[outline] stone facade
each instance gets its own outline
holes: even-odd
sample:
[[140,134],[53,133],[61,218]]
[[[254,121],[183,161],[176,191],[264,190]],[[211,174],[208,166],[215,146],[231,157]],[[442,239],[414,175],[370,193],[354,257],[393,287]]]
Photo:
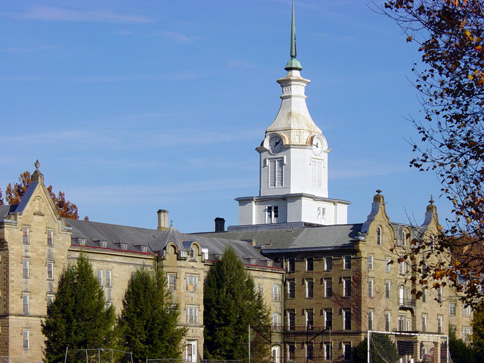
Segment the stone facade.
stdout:
[[180,307],[180,324],[189,328],[184,343],[184,358],[188,362],[199,361],[203,358],[203,286],[206,275],[216,257],[221,255],[226,247],[232,246],[254,278],[255,284],[263,293],[267,305],[273,314],[282,315],[282,297],[274,299],[272,286],[277,285],[282,289],[284,269],[272,266],[271,260],[263,256],[249,242],[228,240],[209,237],[194,238],[180,233],[173,228],[153,230],[60,218],[43,183],[43,177],[38,169],[33,173],[32,182],[19,205],[0,207],[0,358],[8,357],[10,362],[40,362],[43,356],[44,337],[41,332],[41,321],[45,316],[48,303],[54,298],[59,276],[68,264],[74,264],[80,253],[87,255],[100,284],[104,288],[107,304],[114,304],[117,315],[121,312],[123,296],[132,273],[141,268],[152,267],[154,254],[162,256],[162,262],[168,285]]

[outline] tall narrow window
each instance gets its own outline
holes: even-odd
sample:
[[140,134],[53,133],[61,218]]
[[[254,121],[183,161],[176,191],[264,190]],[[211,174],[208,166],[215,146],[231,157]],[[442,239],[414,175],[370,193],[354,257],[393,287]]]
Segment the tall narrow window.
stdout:
[[111,270],[107,270],[106,273],[106,287],[112,287],[112,272]]
[[343,278],[343,296],[346,297],[351,297],[351,278],[347,277],[345,278]]
[[398,319],[398,331],[404,331],[404,329],[405,317],[401,316],[399,316]]
[[313,279],[306,279],[306,298],[313,298]]
[[427,330],[427,315],[422,315],[422,319],[421,317],[422,323],[422,332],[426,332]]
[[325,328],[330,329],[331,331],[332,327],[332,310],[330,309],[325,309],[324,312],[325,324]]
[[269,187],[274,188],[283,186],[283,159],[281,158],[279,159],[273,159],[269,160]]
[[314,325],[313,318],[313,309],[308,309],[305,311],[306,315],[306,326],[307,330],[313,330]]
[[324,345],[324,360],[329,361],[333,360],[332,359],[331,355],[331,343],[327,342],[325,342]]
[[98,269],[97,272],[97,278],[100,286],[103,286],[103,271],[102,269]]
[[295,344],[293,343],[288,343],[287,348],[287,355],[290,360],[294,360],[295,358]]
[[186,322],[189,324],[198,324],[198,306],[187,306],[186,309]]
[[306,345],[306,356],[307,360],[313,360],[314,356],[314,349],[313,342],[308,342]]
[[281,326],[281,315],[277,313],[273,313],[272,316],[272,327],[275,328],[280,328]]
[[386,312],[385,315],[385,331],[390,331],[391,327],[391,314],[390,312]]
[[30,276],[30,261],[27,259],[23,259],[23,277],[24,279],[28,279]]
[[380,226],[378,226],[377,231],[377,245],[382,245],[382,227]]
[[332,269],[332,256],[326,256],[324,259],[325,265],[324,267],[325,271],[331,271]]
[[350,361],[352,359],[351,356],[351,343],[343,343],[343,350],[344,360],[346,361]]
[[390,299],[391,297],[391,281],[386,281],[385,284],[385,297],[386,299]]
[[351,309],[343,309],[343,322],[344,330],[351,330]]
[[368,296],[370,297],[374,297],[374,281],[373,279],[369,279],[368,282]]
[[287,326],[289,330],[294,331],[295,329],[295,311],[293,310],[287,310]]
[[374,257],[375,256],[371,255],[369,256],[368,257],[368,268],[370,271],[374,269]]
[[191,275],[187,275],[186,278],[186,287],[188,292],[192,292],[193,293],[197,292],[198,284],[198,276]]
[[306,257],[306,270],[309,271],[313,271],[313,259],[312,257],[308,257],[307,259]]
[[52,262],[48,262],[47,265],[47,279],[49,280],[53,280],[54,278],[54,263]]
[[332,297],[332,279],[330,278],[325,278],[324,280],[325,296],[323,297],[328,298]]
[[449,306],[449,315],[454,316],[456,315],[456,303],[450,303]]
[[386,257],[385,260],[385,271],[386,273],[390,273],[391,272],[391,268],[392,260],[390,257]]
[[368,330],[373,330],[373,324],[374,316],[374,312],[370,310],[369,312],[368,310]]
[[281,301],[281,286],[279,285],[274,284],[272,287],[272,301],[279,302]]
[[343,256],[344,264],[344,269],[347,270],[351,270],[351,256]]
[[288,298],[295,298],[295,280],[291,279],[292,280],[287,280],[287,292]]
[[48,229],[47,232],[47,245],[49,246],[53,246],[54,242],[54,231],[50,229]]
[[28,330],[24,330],[22,331],[23,345],[23,350],[29,350],[30,348],[30,332]]
[[22,295],[23,305],[23,314],[27,315],[30,314],[30,303],[29,294],[24,294]]
[[287,268],[287,272],[294,272],[295,270],[295,260],[294,258],[290,258],[286,261],[288,262]]
[[443,331],[443,318],[442,316],[438,316],[437,323],[437,331],[438,333],[442,333]]
[[168,287],[171,291],[175,291],[176,289],[176,274],[172,273],[168,273],[167,275],[168,283]]
[[23,244],[30,244],[30,229],[27,227],[23,227],[22,230],[23,240]]

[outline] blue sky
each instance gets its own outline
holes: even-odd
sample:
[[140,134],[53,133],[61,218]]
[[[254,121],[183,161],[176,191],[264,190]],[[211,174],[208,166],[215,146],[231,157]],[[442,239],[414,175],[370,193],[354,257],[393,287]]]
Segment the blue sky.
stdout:
[[[67,197],[78,205],[81,218],[86,215],[93,221],[156,228],[156,210],[168,209],[174,226],[183,232],[211,231],[214,217],[224,217],[227,225],[237,224],[238,209],[234,197],[258,194],[258,154],[255,150],[278,111],[281,90],[275,80],[285,75],[284,67],[289,57],[291,0],[243,0],[43,1],[24,1],[0,2],[0,186],[2,190],[24,170],[34,171],[34,160],[39,159],[46,183],[66,192]],[[420,59],[416,47],[405,42],[405,37],[395,23],[373,11],[375,4],[361,0],[295,0],[298,57],[303,67],[302,75],[312,81],[306,89],[308,107],[315,122],[322,130],[332,150],[329,157],[329,197],[350,200],[348,222],[363,222],[369,213],[375,189],[382,188],[387,204],[387,211],[392,221],[422,223],[430,195],[434,195],[442,223],[450,214],[450,204],[440,196],[440,186],[434,174],[418,172],[407,165],[413,156],[408,140],[419,138],[408,117],[420,117],[420,107],[415,89],[410,84],[412,62]]]

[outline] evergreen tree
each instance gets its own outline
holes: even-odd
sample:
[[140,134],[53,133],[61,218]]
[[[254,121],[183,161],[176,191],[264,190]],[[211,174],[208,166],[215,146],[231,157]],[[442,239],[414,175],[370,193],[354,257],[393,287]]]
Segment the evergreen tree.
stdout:
[[477,363],[475,352],[473,348],[469,346],[463,341],[461,339],[457,339],[455,333],[453,329],[449,328],[449,349],[451,358],[453,363]]
[[160,263],[155,262],[153,270],[146,269],[138,270],[130,280],[123,301],[123,309],[118,321],[120,336],[120,344],[124,350],[132,351],[134,362],[145,362],[145,358],[180,358],[182,351],[181,343],[187,329],[178,326],[179,310],[179,305],[175,303],[169,290]]
[[[239,359],[246,359],[248,355],[248,330],[251,325],[270,325],[269,313],[263,301],[262,294],[256,293],[253,278],[244,269],[243,264],[231,247],[225,250],[221,260],[216,261],[214,265],[207,274],[204,291],[204,319],[205,329],[204,333],[205,347],[205,357],[230,360]],[[251,358],[262,359],[268,357],[270,347],[268,341],[259,335],[255,335],[257,339],[256,349],[251,351]]]
[[81,255],[78,259],[76,265],[65,268],[60,278],[54,300],[47,309],[47,316],[42,325],[42,332],[46,338],[46,345],[44,351],[45,362],[63,362],[67,346],[69,351],[69,361],[82,359],[87,352],[78,349],[111,348],[114,336],[113,327],[115,320],[114,308],[111,306],[107,309],[103,291],[94,275],[92,267],[86,256]]
[[476,359],[476,361],[484,361],[484,302],[481,303],[475,310],[473,314],[472,326],[473,330],[472,335],[472,347],[474,348]]

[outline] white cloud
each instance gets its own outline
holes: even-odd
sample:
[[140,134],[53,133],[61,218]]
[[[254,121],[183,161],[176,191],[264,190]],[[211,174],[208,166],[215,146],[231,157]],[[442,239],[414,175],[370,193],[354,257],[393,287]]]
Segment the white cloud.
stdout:
[[43,6],[37,6],[25,12],[16,14],[16,16],[21,18],[45,21],[58,21],[81,22],[96,22],[119,23],[145,23],[153,21],[147,17],[137,16],[116,14],[106,10],[98,10],[86,11],[58,8],[59,7]]

